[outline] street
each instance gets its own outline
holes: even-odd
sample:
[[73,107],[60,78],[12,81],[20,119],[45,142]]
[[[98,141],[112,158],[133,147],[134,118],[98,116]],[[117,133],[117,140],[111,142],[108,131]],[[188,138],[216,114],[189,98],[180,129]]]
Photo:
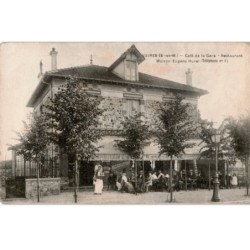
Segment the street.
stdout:
[[[165,192],[153,192],[138,194],[138,195],[126,193],[121,193],[114,191],[104,191],[102,195],[95,195],[90,191],[79,191],[78,194],[78,200],[77,204],[81,204],[96,205],[100,204],[105,205],[133,204],[164,205],[169,204],[169,193]],[[224,190],[220,190],[220,194],[221,202],[211,202],[212,190],[206,190],[186,191],[174,192],[174,202],[171,204],[204,204],[208,205],[217,204],[250,204],[250,196],[247,198],[245,189],[226,189]],[[39,204],[67,204],[65,205],[75,204],[74,201],[73,192],[63,192],[59,195],[54,195],[43,197],[42,196]],[[7,199],[2,201],[3,204],[15,204],[19,205],[38,204],[36,199],[26,199],[24,198],[20,199],[16,199]]]

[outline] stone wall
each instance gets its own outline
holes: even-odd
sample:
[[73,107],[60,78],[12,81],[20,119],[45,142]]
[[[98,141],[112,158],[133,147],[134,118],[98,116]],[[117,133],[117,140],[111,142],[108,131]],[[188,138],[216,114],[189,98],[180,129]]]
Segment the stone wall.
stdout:
[[[40,196],[55,195],[61,194],[60,193],[60,178],[43,178],[39,179],[40,192]],[[37,179],[33,178],[35,179],[26,179],[25,182],[25,197],[28,198],[32,198],[37,197]]]
[[102,100],[102,108],[105,110],[101,118],[102,128],[105,129],[110,130],[110,129],[114,130],[118,130],[122,128],[121,123],[123,121],[125,113],[124,107],[123,100],[122,98],[112,97],[107,97]]
[[[101,124],[102,129],[113,130],[118,130],[122,129],[122,127],[121,123],[124,119],[124,116],[128,115],[127,114],[126,107],[126,103],[123,98],[111,97],[107,97],[102,100],[102,108],[105,110],[101,118]],[[141,107],[143,116],[145,117],[145,121],[150,125],[153,127],[157,120],[157,114],[158,116],[157,109],[159,106],[160,102],[159,101],[149,100],[145,100],[142,105],[144,107]]]
[[159,112],[158,112],[160,105],[160,101],[152,100],[145,100],[144,107],[144,113],[143,113],[145,118],[145,122],[150,125],[151,125],[151,129],[155,129],[156,125],[158,121],[158,116]]

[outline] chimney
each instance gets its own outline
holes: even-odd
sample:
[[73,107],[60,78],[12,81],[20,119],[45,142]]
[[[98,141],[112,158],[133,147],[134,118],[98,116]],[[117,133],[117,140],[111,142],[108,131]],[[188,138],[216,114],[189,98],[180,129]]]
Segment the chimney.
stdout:
[[57,70],[57,56],[58,52],[54,49],[56,48],[52,48],[51,53],[50,51],[51,61],[51,70]]
[[39,66],[40,66],[40,70],[38,76],[39,79],[43,74],[43,64],[41,59]]
[[190,69],[190,67],[186,73],[186,83],[187,85],[192,86],[192,73],[193,73]]

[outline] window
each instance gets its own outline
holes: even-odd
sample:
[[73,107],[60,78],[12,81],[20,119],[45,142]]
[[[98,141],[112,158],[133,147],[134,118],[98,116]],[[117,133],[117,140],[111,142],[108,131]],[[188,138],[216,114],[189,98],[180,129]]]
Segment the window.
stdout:
[[135,114],[140,112],[140,101],[138,100],[127,100],[127,112],[128,116],[135,115]]
[[135,61],[131,61],[127,60],[126,62],[125,60],[125,76],[126,80],[136,81],[137,79],[137,66]]

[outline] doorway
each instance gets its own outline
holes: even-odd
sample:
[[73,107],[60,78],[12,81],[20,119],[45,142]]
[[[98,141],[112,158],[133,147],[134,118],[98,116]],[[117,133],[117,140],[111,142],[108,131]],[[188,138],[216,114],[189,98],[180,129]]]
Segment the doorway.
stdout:
[[94,169],[95,163],[94,161],[81,161],[79,164],[79,186],[92,186],[93,184]]

